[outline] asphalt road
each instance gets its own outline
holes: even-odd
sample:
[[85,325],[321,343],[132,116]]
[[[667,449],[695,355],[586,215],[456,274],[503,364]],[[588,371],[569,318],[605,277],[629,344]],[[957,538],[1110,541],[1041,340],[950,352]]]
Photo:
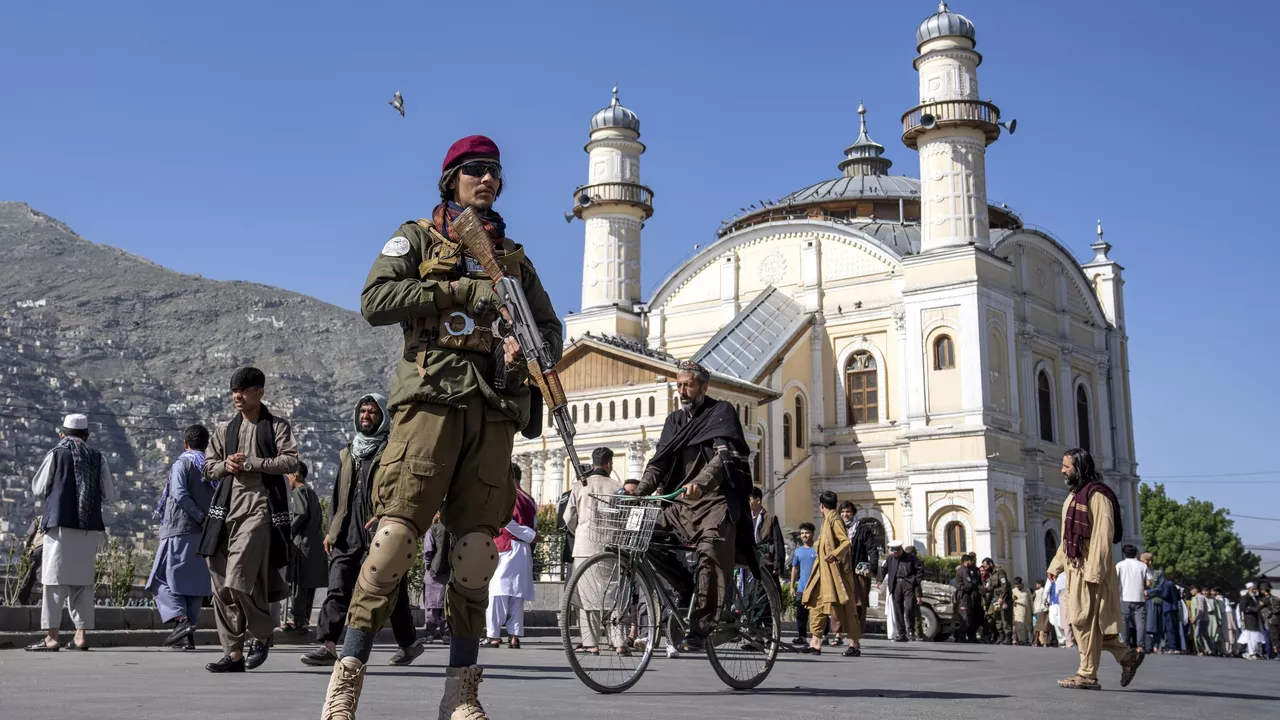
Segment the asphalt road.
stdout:
[[[1280,705],[1280,663],[1176,656],[1151,656],[1128,689],[1118,688],[1119,665],[1104,655],[1101,692],[1059,690],[1054,681],[1075,671],[1075,650],[867,641],[863,658],[782,656],[765,684],[755,691],[735,692],[722,687],[704,657],[656,658],[639,684],[624,694],[604,696],[590,692],[575,678],[555,640],[529,639],[522,650],[483,650],[481,660],[488,670],[480,693],[490,717],[500,720],[603,718],[661,718],[667,720],[722,718],[848,718],[854,716],[993,720],[1035,717],[1204,718],[1258,718],[1271,716]],[[301,647],[281,647],[256,671],[241,675],[211,675],[202,668],[221,654],[211,649],[188,653],[138,648],[36,654],[15,650],[0,651],[0,720],[84,717],[96,720],[164,719],[276,720],[317,719],[330,671],[300,665]],[[432,718],[442,690],[446,651],[437,644],[408,669],[384,665],[392,649],[380,646],[374,653],[360,706],[359,718]]]

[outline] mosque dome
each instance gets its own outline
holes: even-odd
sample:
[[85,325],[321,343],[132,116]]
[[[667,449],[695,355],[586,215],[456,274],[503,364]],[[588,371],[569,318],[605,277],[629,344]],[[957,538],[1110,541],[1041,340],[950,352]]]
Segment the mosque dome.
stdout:
[[618,90],[616,85],[613,89],[613,96],[609,105],[595,113],[590,122],[590,131],[593,132],[597,130],[609,128],[618,128],[630,130],[640,134],[640,120],[634,112],[621,105],[618,96]]
[[917,49],[926,42],[939,37],[956,36],[968,38],[976,43],[976,32],[974,24],[964,16],[950,11],[945,0],[939,3],[937,12],[924,20],[918,28],[916,33]]

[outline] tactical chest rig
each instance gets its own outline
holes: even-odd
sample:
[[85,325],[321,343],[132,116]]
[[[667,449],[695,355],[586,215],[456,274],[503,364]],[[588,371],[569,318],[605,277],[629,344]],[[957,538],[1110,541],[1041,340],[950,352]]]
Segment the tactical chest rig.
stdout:
[[[496,359],[495,369],[504,367],[498,326],[499,314],[496,304],[470,309],[464,306],[447,309],[435,317],[415,318],[405,330],[405,355],[414,357],[420,375],[425,375],[426,351],[433,348],[485,354]],[[478,262],[463,253],[460,245],[439,232],[428,219],[419,219],[417,223],[427,235],[428,242],[418,269],[420,279],[437,281],[445,286],[464,277],[483,280],[492,279]],[[525,257],[523,248],[518,247],[509,239],[504,239],[502,248],[495,253],[507,273],[517,278],[521,276],[521,264]]]

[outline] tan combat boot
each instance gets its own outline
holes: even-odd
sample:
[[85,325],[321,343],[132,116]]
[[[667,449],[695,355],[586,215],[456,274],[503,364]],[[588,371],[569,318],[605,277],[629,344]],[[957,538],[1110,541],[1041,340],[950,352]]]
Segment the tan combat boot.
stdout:
[[444,695],[440,703],[439,720],[489,720],[479,701],[477,686],[482,680],[482,668],[477,665],[463,668],[448,667],[446,671],[446,682]]
[[335,663],[322,712],[321,720],[354,720],[359,697],[362,689],[365,672],[365,667],[357,658],[347,657],[339,660]]

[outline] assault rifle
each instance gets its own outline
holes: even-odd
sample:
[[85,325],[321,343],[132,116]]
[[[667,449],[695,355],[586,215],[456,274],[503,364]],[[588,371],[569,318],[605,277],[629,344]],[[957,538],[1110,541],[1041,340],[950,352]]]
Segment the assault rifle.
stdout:
[[472,208],[468,208],[452,222],[466,252],[478,261],[493,282],[495,292],[499,299],[502,318],[497,324],[495,334],[500,339],[515,337],[518,342],[536,391],[540,393],[545,403],[551,410],[554,423],[570,459],[575,478],[585,486],[586,480],[574,444],[576,429],[572,420],[564,390],[548,349],[543,341],[519,279],[506,274],[494,254],[493,241]]

